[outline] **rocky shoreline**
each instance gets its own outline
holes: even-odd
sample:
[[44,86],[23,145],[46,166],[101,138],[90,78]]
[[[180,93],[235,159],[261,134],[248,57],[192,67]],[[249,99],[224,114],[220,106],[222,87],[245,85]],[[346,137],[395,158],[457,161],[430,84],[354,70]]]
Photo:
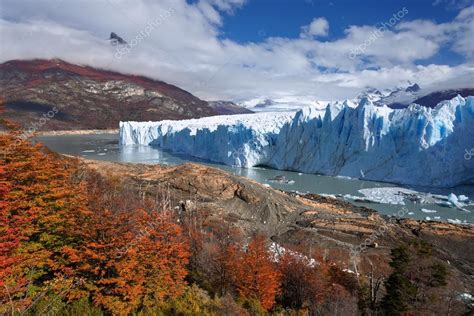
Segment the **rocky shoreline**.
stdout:
[[310,256],[316,253],[329,256],[344,268],[358,273],[369,274],[372,268],[382,275],[388,275],[390,271],[389,262],[390,250],[403,242],[410,240],[422,240],[433,244],[438,258],[448,262],[453,280],[451,286],[458,292],[470,292],[474,287],[474,254],[470,248],[474,243],[474,227],[470,225],[455,225],[455,224],[386,217],[368,208],[358,207],[346,202],[313,194],[303,195],[279,191],[242,177],[236,176],[214,168],[192,163],[176,166],[129,164],[89,160],[83,160],[85,167],[95,170],[105,177],[112,177],[134,187],[142,194],[151,194],[155,188],[167,188],[176,206],[186,212],[193,212],[198,210],[207,214],[206,222],[217,220],[223,220],[239,228],[249,237],[256,232],[264,233],[270,240],[282,245],[292,245],[304,250]]
[[35,134],[38,136],[57,136],[76,135],[82,135],[103,134],[118,134],[120,130],[116,129],[95,129],[93,130],[62,130],[44,131],[40,131]]

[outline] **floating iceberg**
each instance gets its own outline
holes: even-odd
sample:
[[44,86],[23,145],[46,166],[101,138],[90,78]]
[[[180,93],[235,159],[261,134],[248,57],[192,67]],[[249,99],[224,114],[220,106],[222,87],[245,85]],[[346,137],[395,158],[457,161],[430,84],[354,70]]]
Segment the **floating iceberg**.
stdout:
[[458,97],[442,102],[433,109],[413,104],[405,109],[396,110],[383,106],[376,106],[364,98],[356,108],[349,102],[329,104],[324,111],[309,107],[294,113],[264,113],[229,116],[220,116],[191,120],[151,122],[120,122],[120,144],[156,145],[164,149],[229,165],[244,167],[263,165],[277,169],[337,176],[342,176],[395,183],[427,186],[446,187],[474,183],[474,162],[464,158],[465,151],[474,148],[474,97]]
[[448,217],[447,222],[448,222],[452,224],[462,224],[463,222],[461,220],[457,219],[449,219]]
[[418,193],[418,192],[411,190],[399,187],[383,187],[381,188],[374,188],[360,189],[359,192],[363,194],[366,199],[372,202],[379,203],[399,205],[405,205],[405,201],[406,195],[414,195]]
[[458,202],[458,197],[453,193],[452,193],[448,195],[448,200],[451,204],[456,205]]

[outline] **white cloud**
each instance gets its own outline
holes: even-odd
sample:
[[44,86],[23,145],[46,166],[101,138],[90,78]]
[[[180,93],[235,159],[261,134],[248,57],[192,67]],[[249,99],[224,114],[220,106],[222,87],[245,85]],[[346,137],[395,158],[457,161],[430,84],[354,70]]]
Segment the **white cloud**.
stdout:
[[323,17],[319,17],[321,18],[314,18],[312,22],[308,25],[302,27],[302,31],[300,35],[302,37],[324,36],[327,36],[329,31],[329,24],[327,20]]
[[454,32],[454,36],[455,40],[453,45],[453,49],[463,55],[467,57],[472,61],[474,61],[474,43],[472,39],[474,34],[474,6],[472,6],[462,10],[456,18],[454,22],[458,28],[457,32]]
[[470,60],[474,60],[474,42],[471,40],[474,33],[474,6],[470,6],[460,11],[460,12],[452,22],[437,24],[431,21],[423,20],[416,20],[402,23],[397,26],[398,31],[415,34],[428,40],[435,42],[439,45],[448,45],[453,51],[457,52]]
[[228,13],[233,13],[235,9],[240,7],[244,5],[244,3],[248,0],[202,0],[199,2],[203,2],[205,1],[210,3],[211,4],[216,6],[219,10],[224,11]]
[[[144,75],[177,85],[205,99],[230,99],[238,101],[261,97],[328,100],[352,97],[365,87],[389,88],[412,81],[424,86],[436,85],[448,81],[461,84],[474,75],[471,40],[473,7],[465,9],[451,22],[440,24],[425,20],[405,21],[375,40],[356,58],[349,58],[350,51],[365,42],[377,28],[376,26],[349,26],[343,37],[335,40],[321,41],[313,37],[287,38],[278,37],[268,38],[262,42],[241,44],[224,37],[221,29],[227,14],[235,12],[246,1],[238,0],[203,0],[192,5],[183,0],[85,0],[70,2],[66,0],[3,0],[0,16],[0,36],[3,43],[10,43],[0,47],[0,63],[12,59],[53,58],[129,73]],[[433,57],[445,44],[468,58],[465,64],[454,67],[443,65],[416,66],[416,61]],[[112,30],[128,41],[137,37],[153,21],[158,25],[121,59],[114,58],[117,49],[108,43],[107,39]],[[315,35],[327,34],[328,27],[311,30],[308,25],[308,31]],[[173,14],[166,18],[159,17],[171,9]]]
[[212,23],[219,25],[223,24],[222,23],[221,17],[220,15],[209,2],[204,1],[200,1],[197,5],[200,10],[205,17]]

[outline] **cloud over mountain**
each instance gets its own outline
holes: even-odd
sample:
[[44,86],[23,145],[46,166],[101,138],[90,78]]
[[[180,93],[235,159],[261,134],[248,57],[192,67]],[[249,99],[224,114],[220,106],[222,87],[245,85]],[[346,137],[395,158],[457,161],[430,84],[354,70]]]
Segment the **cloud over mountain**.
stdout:
[[[0,29],[3,44],[0,53],[1,62],[13,59],[40,58],[60,58],[71,62],[157,78],[178,85],[204,99],[227,99],[238,101],[264,95],[271,97],[303,96],[320,100],[341,99],[355,96],[365,86],[391,87],[411,81],[426,87],[449,81],[451,85],[464,85],[474,74],[473,44],[474,6],[462,9],[452,21],[442,23],[410,18],[410,10],[392,26],[388,27],[380,35],[380,25],[348,25],[340,38],[326,38],[331,21],[318,16],[307,26],[302,25],[303,36],[293,38],[283,37],[267,37],[258,42],[241,43],[222,33],[222,27],[229,15],[236,14],[246,2],[242,0],[204,0],[191,2],[183,0],[84,0],[71,2],[64,0],[23,1],[3,0]],[[462,56],[463,62],[456,65],[418,63],[436,56],[441,50],[450,50]],[[128,41],[126,47],[113,47],[107,40],[112,30]],[[389,24],[392,18],[389,14],[384,22]],[[356,49],[358,54],[350,55]]]

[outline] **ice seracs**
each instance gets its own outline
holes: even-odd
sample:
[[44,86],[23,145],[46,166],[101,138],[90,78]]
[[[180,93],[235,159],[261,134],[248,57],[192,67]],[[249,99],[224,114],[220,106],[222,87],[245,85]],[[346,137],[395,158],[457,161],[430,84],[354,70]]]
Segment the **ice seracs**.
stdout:
[[176,121],[169,120],[157,122],[120,122],[120,143],[124,145],[135,144],[159,146],[164,149],[233,166],[250,167],[265,163],[270,157],[272,145],[275,141],[282,126],[292,120],[294,113],[288,112],[281,112],[277,113],[265,113],[217,116],[195,119]]
[[474,183],[474,164],[464,158],[465,148],[474,148],[474,97],[458,97],[444,101],[433,109],[413,104],[404,109],[392,109],[385,106],[375,106],[369,99],[364,99],[356,106],[347,101],[331,103],[323,110],[308,106],[295,113],[283,112],[211,117],[193,120],[150,122],[121,122],[120,127],[120,143],[128,144],[156,145],[168,150],[231,165],[246,167],[263,165],[278,169],[335,176],[344,176],[396,183],[426,186],[445,187]]

